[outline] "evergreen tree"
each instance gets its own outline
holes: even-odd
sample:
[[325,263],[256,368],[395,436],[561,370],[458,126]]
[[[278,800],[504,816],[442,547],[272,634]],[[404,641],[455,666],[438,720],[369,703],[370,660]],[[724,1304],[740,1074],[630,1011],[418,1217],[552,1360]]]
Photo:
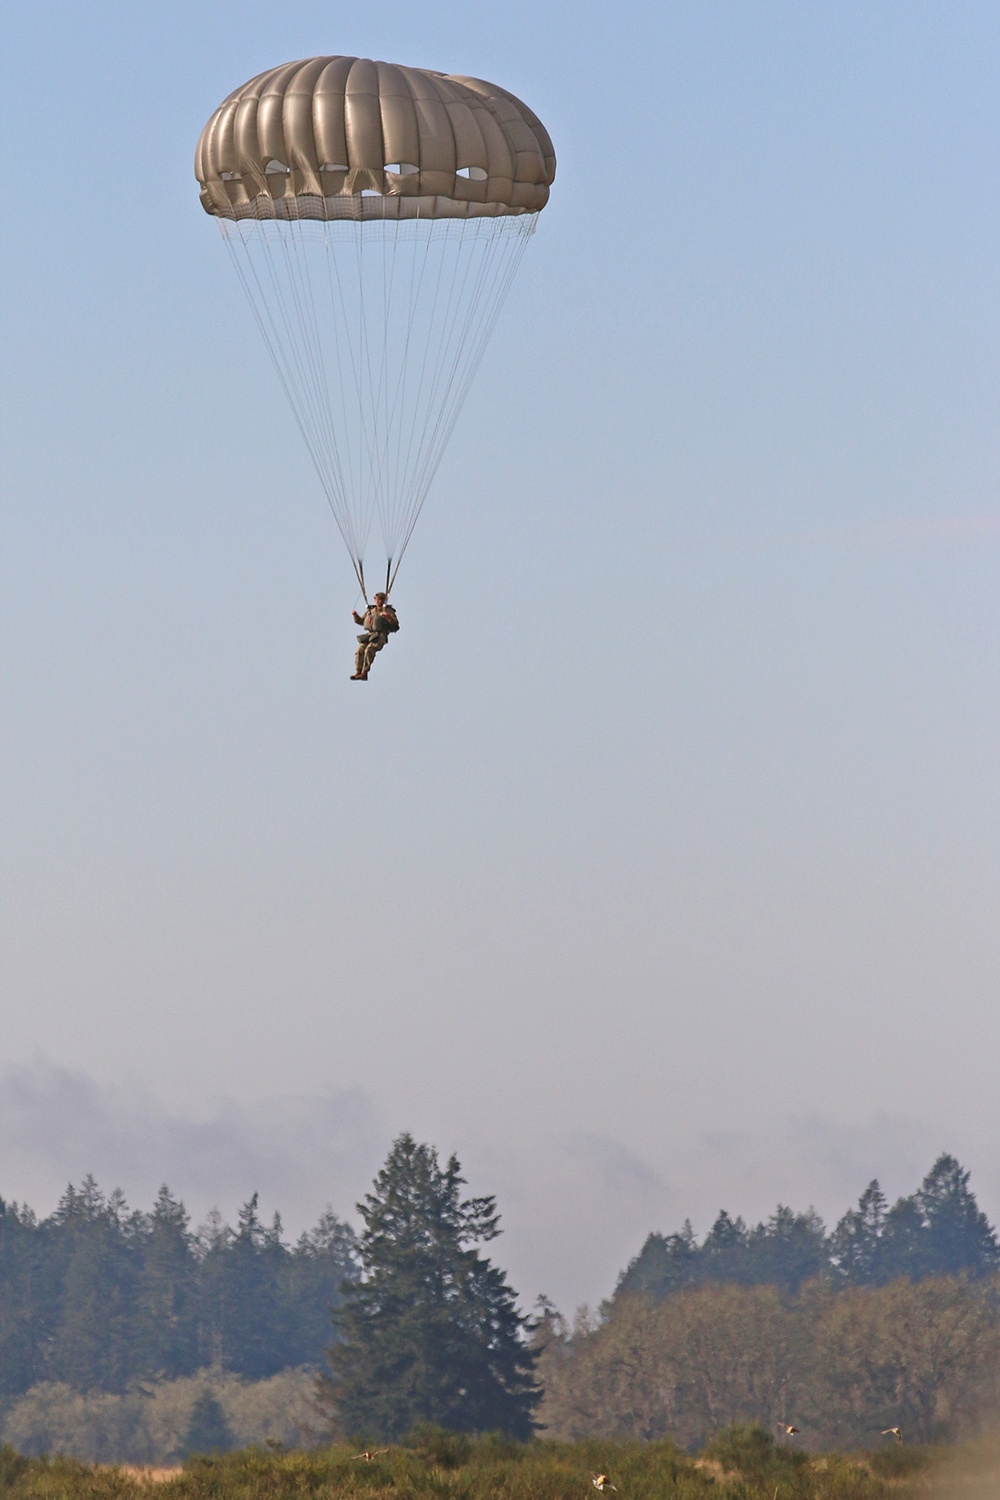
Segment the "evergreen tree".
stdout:
[[344,1283],[356,1279],[358,1274],[358,1239],[353,1229],[328,1207],[314,1229],[303,1233],[284,1263],[280,1289],[280,1317],[282,1366],[316,1365],[321,1362],[323,1349],[329,1337],[331,1315],[341,1303]]
[[801,1215],[780,1204],[769,1220],[748,1231],[741,1217],[734,1220],[722,1209],[703,1244],[699,1247],[689,1220],[677,1235],[650,1234],[640,1253],[620,1276],[615,1295],[642,1292],[660,1300],[687,1286],[709,1283],[772,1284],[795,1292],[804,1280],[822,1273],[828,1265],[824,1224],[812,1209]]
[[724,1209],[720,1211],[701,1248],[701,1274],[704,1279],[739,1284],[748,1282],[751,1278],[748,1235],[746,1225],[740,1216],[734,1221]]
[[1000,1267],[1000,1247],[996,1234],[968,1186],[970,1175],[952,1155],[942,1154],[925,1177],[916,1197],[926,1236],[926,1261],[934,1275],[968,1272],[974,1275],[984,1275]]
[[[276,1372],[282,1366],[276,1348],[278,1285],[287,1251],[281,1241],[282,1230],[280,1216],[276,1215],[269,1229],[258,1218],[258,1193],[254,1194],[239,1212],[237,1232],[227,1248],[227,1302],[237,1313],[229,1322],[223,1346],[222,1363],[252,1379],[259,1379]],[[245,1315],[252,1308],[252,1316]]]
[[747,1255],[749,1266],[748,1280],[752,1283],[780,1286],[794,1293],[803,1282],[822,1273],[828,1266],[825,1229],[822,1221],[812,1208],[799,1215],[780,1203],[766,1224],[759,1224],[748,1236]]
[[117,1191],[106,1201],[92,1176],[87,1175],[78,1193],[68,1188],[54,1216],[65,1237],[66,1264],[62,1280],[60,1317],[51,1358],[53,1374],[79,1389],[97,1388],[109,1391],[123,1390],[134,1364],[132,1339],[136,1323],[138,1274],[141,1265],[139,1241],[142,1230],[142,1215],[129,1216],[123,1195]]
[[160,1189],[152,1211],[146,1222],[139,1287],[136,1339],[137,1368],[145,1376],[190,1374],[197,1366],[197,1264],[188,1216],[182,1203],[174,1199],[165,1183]]
[[871,1183],[859,1201],[858,1208],[845,1215],[831,1237],[831,1255],[839,1276],[855,1285],[881,1285],[903,1276],[913,1280],[963,1272],[975,1276],[987,1275],[1000,1264],[1000,1247],[994,1232],[969,1187],[969,1174],[952,1155],[943,1154],[934,1164],[916,1193],[898,1200],[890,1210],[876,1180]]
[[194,1404],[179,1456],[185,1458],[195,1454],[205,1455],[225,1452],[233,1447],[233,1438],[220,1403],[210,1391],[206,1389],[200,1393]]
[[52,1322],[52,1305],[34,1295],[41,1277],[41,1238],[36,1220],[30,1209],[19,1209],[17,1203],[7,1204],[0,1198],[0,1401],[19,1394],[44,1377],[44,1341]]
[[199,1262],[199,1364],[222,1369],[231,1347],[237,1311],[232,1305],[228,1256],[234,1233],[214,1207],[197,1233],[197,1247]]
[[435,1149],[404,1134],[395,1142],[365,1201],[357,1206],[365,1225],[360,1244],[362,1279],[348,1284],[333,1323],[340,1340],[327,1352],[331,1375],[320,1382],[320,1396],[347,1433],[396,1440],[423,1421],[460,1431],[501,1430],[523,1439],[533,1431],[532,1412],[540,1396],[532,1379],[534,1355],[524,1342],[525,1320],[519,1313],[504,1274],[474,1248],[500,1234],[494,1197],[460,1199],[461,1167],[453,1155],[442,1170]]
[[838,1277],[855,1285],[873,1285],[882,1282],[883,1242],[888,1216],[888,1205],[877,1179],[873,1179],[860,1197],[857,1209],[849,1210],[838,1223],[830,1239],[831,1258]]
[[698,1279],[700,1264],[700,1252],[690,1221],[685,1221],[681,1232],[665,1236],[654,1231],[647,1238],[639,1254],[620,1275],[615,1294],[646,1293],[659,1300]]

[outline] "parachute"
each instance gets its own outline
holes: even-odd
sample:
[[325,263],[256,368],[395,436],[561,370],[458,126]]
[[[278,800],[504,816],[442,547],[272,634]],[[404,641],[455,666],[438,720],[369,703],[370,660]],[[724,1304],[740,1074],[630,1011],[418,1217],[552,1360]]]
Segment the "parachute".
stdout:
[[553,144],[538,118],[515,96],[482,80],[333,55],[289,63],[255,77],[224,100],[203,129],[194,160],[203,206],[217,221],[366,597],[365,556],[377,516],[384,553],[386,593],[390,590],[441,458],[555,174]]

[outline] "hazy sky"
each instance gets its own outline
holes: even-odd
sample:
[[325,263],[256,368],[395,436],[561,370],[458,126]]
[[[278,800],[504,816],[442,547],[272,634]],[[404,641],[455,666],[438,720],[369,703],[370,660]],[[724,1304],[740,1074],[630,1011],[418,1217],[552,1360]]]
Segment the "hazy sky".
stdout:
[[[1000,1215],[1000,508],[997,503],[999,10],[990,0],[523,4],[100,3],[37,0],[8,15],[3,96],[3,1009],[0,1033],[0,1193],[50,1212],[64,1183],[91,1171],[144,1207],[165,1177],[200,1219],[214,1202],[230,1214],[256,1187],[294,1230],[354,1203],[400,1129],[459,1153],[476,1191],[497,1191],[507,1233],[496,1249],[522,1296],[599,1300],[651,1228],[708,1227],[719,1206],[755,1219],[783,1200],[837,1217],[876,1174],[890,1195],[911,1190],[941,1149],[958,1154],[990,1216]],[[525,99],[548,125],[560,160],[553,193],[411,546],[394,596],[403,625],[364,689],[351,683],[353,574],[192,174],[200,126],[228,91],[269,65],[321,52],[355,53],[495,79]]]

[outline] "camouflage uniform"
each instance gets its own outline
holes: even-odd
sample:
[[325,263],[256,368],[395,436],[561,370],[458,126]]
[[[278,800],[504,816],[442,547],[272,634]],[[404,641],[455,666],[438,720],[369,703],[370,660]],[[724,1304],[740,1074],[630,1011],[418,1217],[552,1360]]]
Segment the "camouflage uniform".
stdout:
[[364,632],[357,637],[359,644],[356,652],[355,669],[357,677],[366,676],[370,669],[376,655],[387,643],[391,630],[386,628],[389,623],[398,630],[398,624],[393,607],[387,604],[378,605],[374,604],[367,607],[363,620]]

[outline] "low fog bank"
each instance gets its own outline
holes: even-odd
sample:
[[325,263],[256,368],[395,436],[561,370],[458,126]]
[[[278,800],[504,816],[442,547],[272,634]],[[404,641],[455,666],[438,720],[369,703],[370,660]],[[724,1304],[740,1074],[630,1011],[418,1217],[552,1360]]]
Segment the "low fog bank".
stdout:
[[[934,1121],[895,1119],[874,1109],[868,1120],[850,1122],[776,1112],[756,1129],[676,1134],[668,1147],[622,1141],[601,1130],[598,1110],[593,1129],[524,1141],[516,1109],[501,1139],[475,1127],[458,1140],[437,1131],[430,1137],[443,1153],[457,1152],[473,1191],[496,1193],[505,1233],[495,1250],[526,1306],[542,1291],[566,1311],[611,1295],[617,1277],[653,1230],[674,1231],[689,1217],[699,1235],[707,1230],[721,1207],[752,1222],[767,1216],[779,1201],[801,1210],[814,1205],[830,1227],[876,1176],[890,1200],[912,1191],[938,1152],[952,1150],[972,1169],[972,1187],[992,1222],[998,1220],[1000,1152],[992,1141],[953,1139]],[[92,1173],[105,1192],[119,1186],[134,1208],[149,1208],[163,1181],[182,1199],[196,1225],[216,1206],[231,1224],[249,1196],[258,1191],[263,1218],[278,1210],[290,1239],[314,1225],[326,1207],[356,1222],[355,1203],[367,1190],[395,1131],[413,1127],[392,1104],[358,1087],[248,1103],[207,1099],[199,1118],[173,1108],[134,1083],[107,1084],[40,1059],[30,1066],[9,1067],[0,1074],[0,1143],[3,1153],[2,1198],[29,1204],[43,1218],[53,1210],[66,1185]]]

